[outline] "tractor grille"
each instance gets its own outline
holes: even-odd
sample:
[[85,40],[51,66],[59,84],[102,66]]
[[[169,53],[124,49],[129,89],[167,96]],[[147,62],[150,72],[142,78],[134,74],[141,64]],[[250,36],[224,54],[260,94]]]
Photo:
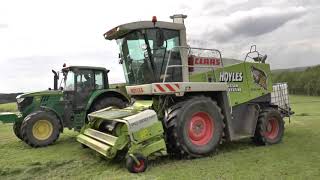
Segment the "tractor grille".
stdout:
[[18,106],[18,110],[21,112],[23,112],[27,106],[28,107],[31,103],[32,105],[33,97],[26,97],[23,101],[17,104]]

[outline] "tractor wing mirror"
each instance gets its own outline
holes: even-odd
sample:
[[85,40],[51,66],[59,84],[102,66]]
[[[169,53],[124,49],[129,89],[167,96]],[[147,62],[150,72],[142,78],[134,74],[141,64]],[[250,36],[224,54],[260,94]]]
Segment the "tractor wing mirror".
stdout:
[[119,60],[119,64],[123,64],[123,59],[120,53],[119,54],[118,56]]

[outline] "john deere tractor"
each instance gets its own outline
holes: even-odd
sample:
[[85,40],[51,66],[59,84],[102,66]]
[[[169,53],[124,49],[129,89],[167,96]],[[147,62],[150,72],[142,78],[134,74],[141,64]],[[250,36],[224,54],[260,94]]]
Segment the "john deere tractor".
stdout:
[[215,49],[193,48],[187,45],[186,30],[184,23],[185,15],[172,15],[173,22],[162,22],[153,17],[152,21],[143,21],[130,23],[117,26],[104,34],[106,40],[116,40],[120,49],[120,63],[122,64],[127,82],[126,90],[133,98],[132,105],[123,109],[108,108],[88,114],[88,123],[77,138],[79,142],[110,159],[124,154],[126,158],[126,166],[130,172],[143,172],[147,168],[148,160],[166,154],[181,157],[202,157],[213,153],[223,142],[249,138],[259,145],[269,145],[279,143],[284,135],[284,117],[290,115],[290,110],[286,84],[277,84],[273,86],[271,78],[270,67],[266,62],[267,56],[262,56],[253,45],[244,61],[222,58],[220,51]]
[[[87,115],[91,112],[111,106],[121,108],[125,107],[130,102],[126,94],[120,87],[114,88],[109,88],[108,77],[109,70],[101,67],[72,66],[68,67],[64,67],[60,73],[53,70],[54,76],[54,88],[46,91],[27,93],[17,96],[17,102],[19,113],[0,113],[0,121],[7,123],[14,123],[13,130],[17,137],[33,147],[41,147],[49,145],[55,142],[64,128],[74,129],[75,131],[79,131],[83,127],[87,120]],[[63,78],[61,81],[61,86],[58,90],[58,84],[59,74],[63,74]]]

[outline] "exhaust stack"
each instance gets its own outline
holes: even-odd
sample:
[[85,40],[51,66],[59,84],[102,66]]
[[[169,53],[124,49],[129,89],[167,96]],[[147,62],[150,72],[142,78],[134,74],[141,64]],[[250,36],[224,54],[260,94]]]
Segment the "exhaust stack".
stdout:
[[173,20],[173,24],[174,23],[184,24],[184,19],[188,18],[187,17],[187,15],[180,14],[176,14],[172,16],[169,17]]

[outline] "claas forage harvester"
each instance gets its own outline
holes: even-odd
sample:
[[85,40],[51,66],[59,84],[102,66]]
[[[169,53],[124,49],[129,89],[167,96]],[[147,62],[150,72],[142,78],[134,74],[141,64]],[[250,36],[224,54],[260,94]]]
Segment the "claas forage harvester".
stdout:
[[161,155],[172,155],[182,157],[201,157],[209,155],[216,150],[219,145],[226,141],[234,141],[245,138],[252,138],[253,142],[260,145],[269,145],[279,143],[284,135],[284,117],[290,115],[290,110],[286,84],[277,84],[273,86],[271,79],[270,66],[266,62],[267,55],[263,56],[252,46],[244,61],[240,61],[222,58],[220,51],[215,49],[193,48],[187,45],[186,30],[184,23],[185,15],[172,15],[173,22],[157,21],[155,16],[151,21],[143,21],[130,23],[117,26],[104,34],[106,40],[116,40],[120,49],[120,63],[123,67],[127,84],[126,89],[133,99],[132,105],[123,109],[109,108],[94,112],[88,115],[89,122],[82,130],[77,140],[85,146],[93,149],[109,159],[125,155],[127,168],[131,172],[143,172],[147,168],[148,160]]

